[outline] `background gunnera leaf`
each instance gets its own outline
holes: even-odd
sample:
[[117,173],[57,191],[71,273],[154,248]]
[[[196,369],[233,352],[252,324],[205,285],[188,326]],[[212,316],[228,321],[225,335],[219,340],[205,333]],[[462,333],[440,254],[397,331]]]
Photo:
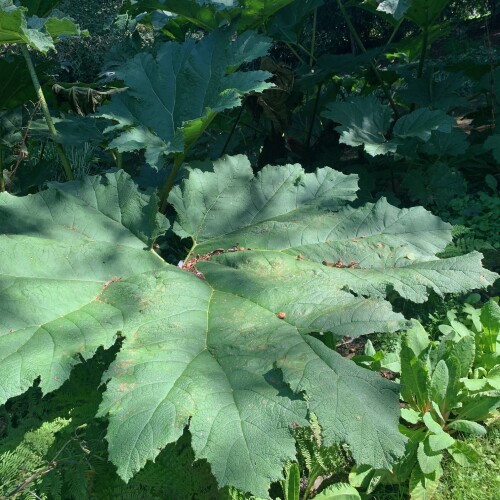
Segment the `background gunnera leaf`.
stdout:
[[248,31],[231,40],[232,33],[227,30],[217,30],[197,42],[191,38],[184,43],[168,42],[162,45],[155,56],[147,52],[139,53],[116,71],[117,78],[123,80],[128,88],[127,92],[116,94],[108,105],[101,107],[101,116],[117,122],[114,126],[108,128],[108,132],[114,132],[115,136],[108,147],[122,151],[146,150],[146,159],[151,166],[161,167],[164,155],[182,151],[192,145],[219,112],[239,106],[242,96],[250,92],[259,92],[274,85],[265,81],[272,74],[264,71],[237,71],[238,67],[266,54],[270,46],[270,38]]
[[92,356],[99,346],[109,347],[120,334],[121,348],[103,379],[107,386],[98,415],[108,418],[109,455],[126,481],[189,426],[196,458],[206,458],[220,486],[230,484],[265,498],[271,482],[280,479],[283,464],[295,458],[295,443],[290,429],[307,424],[308,411],[317,415],[326,445],[339,440],[348,443],[357,462],[387,468],[404,452],[404,437],[398,433],[399,386],[339,356],[310,333],[325,331],[354,336],[377,331],[392,331],[408,326],[402,315],[394,312],[385,297],[389,288],[412,300],[424,301],[430,288],[441,294],[489,285],[496,276],[481,267],[479,254],[443,260],[434,257],[450,240],[450,227],[421,208],[400,211],[384,201],[354,209],[348,203],[355,199],[357,179],[325,167],[307,175],[300,166],[266,167],[255,178],[246,157],[236,156],[215,161],[213,173],[193,170],[183,185],[172,190],[170,201],[178,212],[174,231],[194,242],[183,269],[167,264],[150,248],[154,237],[169,229],[165,218],[157,214],[156,199],[140,192],[124,171],[64,184],[52,184],[44,193],[18,198],[2,192],[0,200],[0,388],[1,402],[26,390],[37,377],[44,392],[56,389],[67,379],[73,365]]

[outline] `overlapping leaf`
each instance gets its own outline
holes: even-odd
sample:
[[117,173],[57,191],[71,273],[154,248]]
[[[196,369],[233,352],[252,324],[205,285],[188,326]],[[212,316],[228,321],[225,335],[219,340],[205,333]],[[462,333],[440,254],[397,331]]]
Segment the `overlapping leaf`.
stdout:
[[163,45],[155,58],[150,53],[140,53],[117,71],[117,77],[124,80],[129,89],[127,93],[115,95],[110,104],[101,108],[102,116],[118,122],[108,131],[119,131],[119,135],[111,141],[110,147],[123,151],[131,151],[146,148],[146,158],[151,165],[159,166],[163,155],[182,151],[194,143],[218,112],[240,106],[241,96],[252,91],[259,92],[273,85],[264,81],[272,75],[263,71],[234,71],[242,64],[266,54],[270,44],[270,39],[248,31],[231,43],[229,32],[217,31],[196,43],[192,38],[182,44],[171,42]]
[[431,155],[442,156],[458,156],[465,153],[469,146],[467,134],[458,128],[453,128],[450,133],[443,132],[436,130],[432,132],[430,140],[421,147],[422,152]]
[[447,113],[451,109],[468,106],[467,100],[459,94],[459,89],[462,87],[464,80],[460,75],[449,75],[445,78],[436,82],[433,69],[425,72],[421,78],[409,78],[406,89],[399,91],[399,94],[408,102],[417,104],[420,107],[429,107],[435,109],[441,109]]
[[[235,2],[234,0],[209,1],[205,2],[196,0],[147,0],[139,2],[126,2],[123,10],[132,15],[142,15],[141,22],[144,22],[143,13],[148,13],[151,17],[151,21],[157,26],[163,24],[163,29],[168,32],[174,23],[184,34],[190,26],[195,25],[208,31],[213,31],[223,24],[227,24],[235,14],[233,10]],[[160,17],[158,13],[163,13],[164,15]]]
[[[300,166],[267,167],[255,178],[245,157],[232,157],[216,162],[213,172],[193,171],[182,187],[172,192],[170,199],[179,214],[174,231],[195,241],[185,265],[197,275],[167,264],[149,249],[153,237],[168,227],[164,218],[156,213],[156,200],[140,193],[124,172],[51,187],[47,192],[19,199],[4,193],[0,198],[0,252],[0,395],[2,401],[25,390],[37,376],[44,392],[60,387],[80,356],[88,360],[99,345],[111,346],[119,331],[123,338],[121,349],[105,376],[107,387],[99,415],[109,415],[109,453],[123,479],[128,479],[168,443],[178,439],[188,424],[196,457],[208,459],[217,480],[267,498],[269,482],[279,479],[281,466],[294,457],[295,449],[290,428],[305,424],[308,409],[317,415],[326,442],[347,441],[357,461],[379,468],[388,467],[403,450],[403,440],[397,429],[399,410],[397,386],[343,358],[308,333],[322,331],[353,335],[378,331],[392,331],[407,324],[383,298],[391,286],[408,299],[424,300],[429,287],[441,293],[488,285],[496,276],[481,268],[478,255],[439,261],[434,255],[450,241],[449,226],[422,209],[398,210],[384,201],[355,210],[346,204],[355,197],[356,179],[325,168],[306,175]],[[358,261],[353,267],[341,267],[339,259]]]
[[165,24],[163,28],[166,32],[175,31],[179,28],[184,32],[190,24],[211,32],[224,24],[230,23],[236,29],[241,32],[245,30],[258,28],[271,18],[276,13],[294,1],[292,0],[146,0],[139,2],[127,2],[133,4],[126,6],[127,10],[133,14],[140,14],[146,12],[150,12],[154,9],[169,13],[165,18]]
[[440,110],[431,110],[424,108],[421,108],[401,117],[395,124],[393,132],[395,136],[402,139],[416,137],[424,141],[428,141],[431,137],[432,131],[437,131],[447,133],[451,133],[452,128],[455,123],[455,119]]
[[364,145],[366,151],[373,156],[396,151],[396,146],[388,141],[385,136],[389,128],[392,115],[390,108],[382,103],[373,96],[355,97],[348,102],[337,102],[331,103],[322,115],[332,120],[343,124],[335,129],[341,134],[341,142],[351,146],[355,146]]
[[450,0],[384,0],[379,3],[378,10],[389,14],[393,15],[395,19],[400,19],[406,17],[414,22],[421,28],[428,28],[437,18],[448,4]]
[[392,132],[392,137],[388,138],[392,114],[389,106],[382,103],[372,95],[364,97],[358,96],[351,97],[347,102],[331,102],[322,115],[342,125],[335,128],[340,134],[340,142],[352,146],[358,146],[363,145],[366,152],[373,156],[395,152],[399,145],[404,144],[405,139],[416,138],[426,142],[431,138],[433,130],[445,133],[451,133],[455,120],[441,110],[432,110],[425,108],[420,108],[401,117],[395,122]]

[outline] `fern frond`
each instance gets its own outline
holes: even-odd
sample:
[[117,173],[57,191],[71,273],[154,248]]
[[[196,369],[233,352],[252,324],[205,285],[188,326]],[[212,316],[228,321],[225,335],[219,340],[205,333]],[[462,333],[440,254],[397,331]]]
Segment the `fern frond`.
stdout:
[[307,486],[304,493],[305,497],[312,491],[315,483],[319,476],[330,477],[338,474],[342,471],[346,469],[346,453],[341,445],[336,444],[329,446],[324,446],[323,442],[321,429],[316,415],[312,414],[309,416],[310,426],[296,429],[295,434],[297,452],[302,475],[307,477]]
[[[6,451],[0,454],[0,498],[11,494],[13,498],[33,498],[29,494],[41,481],[44,475],[51,470],[47,455],[56,438],[55,434],[70,423],[70,419],[57,418],[51,421],[45,422],[37,429],[26,433],[21,443],[11,450]],[[8,448],[9,443],[8,438],[2,443],[3,448]],[[19,493],[15,493],[18,488]]]
[[496,250],[489,242],[477,237],[475,233],[472,229],[462,225],[455,225],[452,230],[453,242],[448,245],[443,252],[438,255],[442,258],[448,258],[455,257],[469,253],[473,251]]

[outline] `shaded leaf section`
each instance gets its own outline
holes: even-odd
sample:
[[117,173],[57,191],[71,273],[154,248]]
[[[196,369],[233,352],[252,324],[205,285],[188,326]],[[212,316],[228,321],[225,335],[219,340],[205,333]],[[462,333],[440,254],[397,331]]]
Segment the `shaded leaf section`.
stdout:
[[11,109],[30,100],[36,101],[36,96],[28,69],[24,59],[21,55],[4,54],[0,60],[0,74],[3,76],[0,80],[0,105],[1,109]]
[[441,110],[433,110],[426,108],[421,108],[404,115],[395,122],[391,132],[392,111],[389,106],[380,102],[374,95],[368,96],[355,96],[344,102],[336,102],[330,103],[322,115],[342,125],[335,128],[340,134],[340,142],[352,146],[363,146],[365,151],[372,156],[396,152],[398,146],[403,145],[408,139],[417,138],[425,143],[431,139],[433,132],[438,132],[450,134],[455,123],[454,119]]
[[[122,309],[130,328],[123,348],[106,376],[111,377],[101,408],[101,414],[110,413],[110,424],[107,438],[110,443],[110,455],[123,479],[128,479],[149,459],[153,459],[166,444],[179,438],[185,426],[189,423],[193,447],[198,458],[207,458],[220,485],[232,484],[265,497],[271,481],[281,479],[281,466],[295,455],[294,441],[289,429],[292,424],[305,425],[306,407],[304,402],[297,399],[283,383],[273,365],[281,349],[274,340],[275,335],[282,337],[294,330],[268,312],[237,296],[219,292],[194,276],[174,268],[120,283],[106,297]],[[135,289],[139,293],[143,306],[139,314],[135,300],[124,301],[124,297],[133,297]]]
[[384,0],[379,3],[378,10],[394,16],[395,19],[400,20],[403,16],[413,21],[422,29],[426,29],[436,20],[447,5],[450,0]]
[[297,42],[303,29],[303,23],[307,16],[311,14],[315,8],[322,6],[325,0],[304,0],[300,2],[292,2],[274,15],[269,23],[268,33],[275,38],[291,42]]
[[68,377],[72,366],[82,359],[91,358],[99,346],[109,347],[116,340],[116,333],[123,327],[123,318],[118,311],[101,300],[101,294],[111,282],[139,272],[157,268],[162,262],[155,254],[144,250],[148,239],[145,231],[151,233],[164,231],[168,225],[165,219],[150,211],[151,200],[137,191],[127,175],[122,172],[101,178],[92,178],[83,182],[52,185],[50,189],[35,196],[19,198],[3,193],[0,199],[0,226],[3,232],[0,241],[3,258],[0,264],[0,398],[3,401],[26,390],[38,376],[42,390],[48,392],[58,388]]

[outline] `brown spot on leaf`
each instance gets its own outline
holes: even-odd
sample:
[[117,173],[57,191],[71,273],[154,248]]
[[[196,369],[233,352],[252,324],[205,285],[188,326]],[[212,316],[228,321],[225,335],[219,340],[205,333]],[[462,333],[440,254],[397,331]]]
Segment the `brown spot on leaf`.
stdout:
[[96,301],[100,300],[101,297],[105,290],[113,283],[117,281],[119,281],[123,279],[122,277],[114,277],[109,280],[105,282],[101,290],[94,300]]

